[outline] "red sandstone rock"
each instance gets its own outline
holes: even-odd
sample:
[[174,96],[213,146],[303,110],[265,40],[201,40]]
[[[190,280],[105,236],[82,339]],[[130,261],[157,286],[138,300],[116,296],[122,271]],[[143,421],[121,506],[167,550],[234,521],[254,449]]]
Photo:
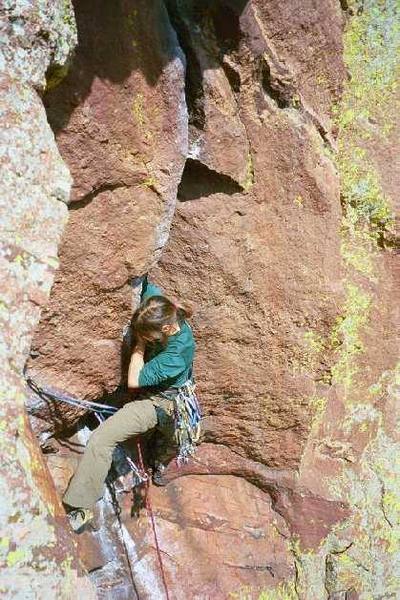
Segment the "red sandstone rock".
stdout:
[[316,549],[336,524],[342,522],[350,513],[345,503],[328,499],[324,490],[318,495],[311,494],[309,489],[298,483],[293,472],[275,469],[270,469],[256,462],[243,458],[223,447],[210,444],[203,444],[198,450],[194,459],[190,460],[188,464],[177,467],[174,462],[169,465],[165,472],[164,479],[169,482],[191,474],[216,475],[234,475],[253,483],[261,490],[265,491],[270,496],[273,510],[282,517],[291,533],[298,539],[301,547],[307,550]]
[[[172,596],[178,599],[211,597],[220,600],[249,586],[254,594],[260,593],[264,589],[292,579],[294,575],[294,566],[287,542],[288,531],[284,521],[272,508],[268,497],[246,481],[230,476],[213,476],[201,477],[189,476],[175,482],[164,489],[152,488],[150,499],[155,508],[157,533],[161,547],[163,562]],[[159,568],[154,550],[154,542],[150,524],[144,513],[141,519],[148,522],[146,530],[141,529],[141,538],[135,542],[141,545],[142,561],[151,564],[155,573]],[[135,539],[138,535],[134,523],[126,525]],[[152,598],[151,590],[144,588],[139,597]]]
[[[333,324],[341,297],[340,262],[338,235],[340,216],[339,188],[334,165],[324,154],[320,128],[311,112],[328,125],[328,103],[336,99],[344,72],[337,33],[342,25],[341,13],[331,4],[317,20],[313,12],[303,7],[250,3],[242,11],[227,9],[231,26],[217,25],[222,8],[201,8],[194,2],[189,9],[178,2],[175,11],[196,32],[189,41],[183,36],[183,46],[199,51],[211,39],[209,50],[215,61],[214,70],[223,68],[227,60],[236,74],[235,101],[246,132],[251,157],[245,194],[230,188],[222,176],[204,196],[198,188],[199,171],[185,168],[179,195],[185,202],[179,204],[169,242],[160,264],[153,272],[158,282],[170,293],[194,302],[198,308],[194,323],[198,346],[196,369],[202,403],[210,419],[209,440],[227,445],[243,455],[271,466],[286,468],[297,466],[309,431],[310,415],[308,399],[318,391],[315,382],[327,368],[328,356],[321,357],[307,342],[307,336],[322,338]],[[317,58],[325,46],[336,48],[335,60],[322,59],[326,80],[322,86],[314,80]],[[218,86],[214,89],[207,78],[203,79],[203,107],[218,97]],[[311,99],[324,102],[310,112],[292,99],[297,94],[313,107]],[[295,14],[292,34],[283,36],[285,17]],[[308,43],[312,36],[313,44],[300,58],[299,45]],[[204,26],[200,32],[194,24],[194,13]],[[219,158],[221,175],[228,172],[223,166],[224,154]],[[220,121],[217,136],[223,136],[224,126]],[[270,74],[263,72],[263,61],[269,64]],[[191,109],[198,115],[200,99]],[[206,132],[207,113],[204,109],[204,128]],[[215,43],[221,52],[215,53]]]
[[[249,143],[244,125],[241,119],[235,93],[219,59],[221,52],[212,22],[220,23],[222,15],[218,12],[222,9],[216,2],[214,6],[197,2],[185,3],[179,2],[168,2],[174,25],[179,32],[181,42],[188,59],[187,86],[187,98],[189,102],[189,158],[206,166],[212,173],[205,172],[207,177],[212,177],[215,172],[229,177],[240,186],[247,187],[249,176]],[[229,26],[235,29],[236,19],[233,19]]]
[[[266,53],[266,60],[271,61],[272,71],[272,88],[286,82],[280,82],[280,72],[286,69],[286,77],[292,82],[294,95],[303,106],[303,110],[309,110],[320,122],[320,126],[329,134],[332,103],[340,100],[345,73],[342,36],[344,17],[339,3],[331,0],[323,4],[316,4],[312,1],[283,3],[276,0],[269,2],[257,1],[249,3],[242,17],[243,26],[248,33],[252,46]],[[277,67],[277,62],[281,70],[275,73],[272,70]]]
[[[180,582],[192,581],[198,596],[223,597],[236,585],[250,584],[246,569],[255,570],[256,590],[273,585],[267,563],[245,562],[241,551],[262,552],[271,561],[270,549],[243,534],[254,496],[268,525],[279,513],[283,530],[299,543],[294,552],[302,571],[296,582],[296,593],[304,600],[360,596],[354,588],[379,590],[380,578],[389,578],[397,513],[393,506],[393,463],[388,459],[397,451],[396,382],[392,371],[397,359],[398,312],[393,303],[399,284],[396,256],[398,231],[394,233],[387,253],[378,255],[375,281],[356,273],[355,282],[374,297],[371,322],[360,335],[363,351],[357,357],[358,370],[350,397],[345,385],[328,385],[334,357],[323,344],[341,309],[343,294],[339,230],[341,218],[338,175],[326,149],[334,147],[338,127],[330,128],[330,105],[338,100],[345,74],[341,53],[342,16],[338,3],[249,2],[241,7],[228,1],[221,4],[169,2],[189,64],[187,97],[190,111],[190,155],[179,189],[180,204],[176,214],[171,239],[160,265],[151,272],[167,292],[196,302],[198,310],[193,322],[198,342],[196,369],[199,391],[208,420],[206,440],[217,444],[202,447],[198,462],[172,474],[167,490],[154,490],[153,500],[164,553],[174,552],[166,557],[168,582],[178,594],[191,594]],[[154,95],[137,71],[127,77],[127,89],[95,60],[89,64],[91,87],[76,71],[66,87],[68,103],[77,103],[68,125],[57,117],[65,112],[63,87],[47,106],[75,178],[76,222],[65,244],[65,259],[45,327],[62,313],[63,331],[40,332],[37,345],[38,357],[30,365],[38,379],[94,398],[119,383],[119,347],[123,317],[128,318],[127,272],[137,274],[153,263],[158,251],[156,242],[127,268],[125,251],[118,246],[123,225],[112,219],[112,244],[98,247],[88,232],[108,218],[108,208],[146,181],[148,197],[158,209],[165,239],[183,161],[176,161],[169,189],[170,166],[180,144],[168,152],[174,136],[159,124],[165,111],[174,126],[184,115],[165,101],[172,92],[170,79],[162,77]],[[146,517],[134,524],[129,517],[130,501],[125,497],[123,520],[141,595],[163,591]],[[387,194],[395,199],[398,187],[396,175],[386,177],[386,164],[396,162],[397,129],[384,141],[373,136],[359,144],[369,152]],[[107,571],[107,560],[92,546],[92,564],[99,564],[97,587],[112,585],[116,595],[126,592],[127,571],[120,536],[116,572]],[[73,261],[82,260],[83,270],[93,272],[79,280],[79,295],[95,298],[95,304],[85,303],[83,324],[71,298]],[[151,136],[143,128],[149,124],[139,96],[134,102],[135,130],[125,127],[124,115],[130,116],[129,98],[137,87],[158,120]],[[92,54],[98,28],[93,33],[88,6],[82,4],[78,17],[88,42],[76,65],[85,65],[84,53]],[[281,539],[274,565],[282,580],[292,577],[292,559]],[[99,17],[118,29],[125,44],[126,32],[117,15],[105,13]],[[92,256],[76,258],[75,240],[85,236]],[[146,5],[139,15],[130,12],[127,27],[131,34],[146,11],[154,11]],[[249,500],[228,505],[222,485],[226,485],[228,497],[242,492]],[[111,512],[106,513],[102,545],[113,526]],[[60,337],[74,342],[55,360]],[[223,546],[225,519],[237,529]],[[75,422],[78,413],[61,410],[65,425]],[[127,160],[124,149],[133,147],[139,164]],[[92,327],[92,311],[99,309],[98,331]],[[315,417],[311,399],[321,401],[322,410]],[[142,250],[143,238],[139,235],[132,247]],[[205,491],[212,480],[218,497]],[[151,219],[146,240],[157,210],[145,214]],[[351,568],[340,564],[341,555],[351,563]],[[122,80],[128,65],[120,61]],[[168,159],[157,171],[160,156]],[[202,556],[212,554],[211,566]],[[212,517],[202,511],[206,502]],[[75,146],[83,149],[78,161]],[[105,278],[103,255],[108,258]]]
[[[129,283],[130,276],[137,268],[139,273],[144,270],[154,245],[154,226],[149,216],[144,216],[148,210],[153,217],[161,213],[162,206],[158,196],[146,187],[138,186],[131,188],[99,193],[91,202],[77,211],[71,211],[67,231],[60,252],[62,272],[57,274],[50,302],[44,313],[31,350],[38,356],[29,363],[29,375],[37,382],[79,398],[95,398],[116,388],[121,381],[121,352],[122,330],[128,325],[132,312],[132,289]],[[48,418],[41,428],[51,426],[53,420],[59,429],[64,420],[57,418],[57,412],[63,415],[65,424],[79,411],[58,404],[50,403],[47,409],[43,406],[40,415]]]
[[[184,59],[162,3],[129,2],[118,8],[99,10],[95,2],[77,2],[76,15],[81,43],[68,75],[60,85],[46,94],[45,101],[50,122],[55,131],[60,151],[70,168],[74,179],[70,217],[60,250],[61,264],[48,306],[32,346],[34,358],[28,364],[28,374],[39,384],[76,397],[94,399],[111,392],[122,383],[121,358],[123,330],[129,323],[136,300],[130,283],[133,278],[146,272],[156,259],[167,238],[176,199],[176,193],[187,149],[187,112],[184,100]],[[42,402],[32,393],[31,408],[35,415],[34,425],[37,433],[53,432],[74,422],[83,412]]]
[[[243,454],[269,465],[287,468],[297,464],[308,432],[310,417],[307,399],[315,393],[314,377],[326,368],[308,346],[306,336],[312,332],[318,337],[327,332],[337,314],[334,298],[340,291],[337,233],[339,215],[338,192],[331,163],[317,158],[311,140],[316,141],[309,128],[293,129],[285,116],[273,112],[261,129],[249,122],[257,152],[255,156],[255,185],[247,196],[218,194],[179,205],[170,242],[154,275],[167,292],[192,301],[198,308],[194,321],[198,347],[196,370],[200,394],[205,410],[213,418],[212,441],[226,444]],[[272,150],[267,155],[261,148],[268,140]],[[291,148],[289,157],[280,151],[276,148]],[[311,136],[308,144],[301,138],[302,134]]]
[[44,87],[46,68],[64,66],[76,40],[72,9],[69,2],[45,2],[39,3],[3,2],[1,7],[0,136],[1,199],[0,218],[0,442],[1,467],[0,474],[1,509],[0,514],[0,594],[2,598],[67,598],[73,593],[89,600],[95,598],[94,588],[87,579],[74,543],[70,536],[57,494],[25,412],[25,397],[23,370],[34,331],[52,285],[58,245],[66,219],[66,208],[71,182],[70,175],[59,154],[38,93]]
[[[274,510],[271,498],[260,489],[242,478],[229,475],[195,475],[191,474],[172,482],[165,488],[151,487],[150,496],[162,558],[170,594],[177,599],[192,597],[224,599],[230,594],[249,587],[255,595],[264,589],[292,579],[294,575],[293,559],[288,544],[290,533],[284,518]],[[78,537],[79,550],[85,564],[100,592],[108,585],[118,599],[121,574],[129,582],[129,565],[125,562],[127,550],[138,597],[152,599],[156,594],[163,595],[163,586],[151,522],[145,509],[141,509],[139,518],[132,518],[132,496],[128,493],[118,493],[118,500],[122,509],[121,516],[124,544],[121,544],[121,529],[110,504],[110,497],[106,492],[104,500],[96,505],[96,532],[89,530]],[[58,453],[47,455],[48,464],[60,494],[64,491],[71,473],[76,467],[84,437],[82,433],[64,441]],[[216,452],[217,468],[223,470],[224,456],[219,460]],[[275,482],[285,478],[270,472],[270,476]],[[107,566],[112,562],[113,571]],[[234,468],[234,462],[227,470]]]

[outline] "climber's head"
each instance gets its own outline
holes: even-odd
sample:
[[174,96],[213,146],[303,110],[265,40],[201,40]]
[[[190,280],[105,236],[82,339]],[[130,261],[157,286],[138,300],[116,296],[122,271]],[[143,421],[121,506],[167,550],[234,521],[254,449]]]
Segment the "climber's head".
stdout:
[[152,296],[144,301],[135,312],[132,318],[132,325],[137,335],[146,342],[152,342],[159,341],[164,345],[168,342],[168,337],[178,332],[181,325],[185,319],[190,317],[192,312],[189,308],[175,303],[163,296]]

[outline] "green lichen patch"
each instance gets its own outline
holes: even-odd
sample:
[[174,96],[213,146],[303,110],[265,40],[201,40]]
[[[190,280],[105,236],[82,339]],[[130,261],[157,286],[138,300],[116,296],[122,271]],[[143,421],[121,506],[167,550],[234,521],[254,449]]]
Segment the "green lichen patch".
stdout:
[[360,598],[397,597],[400,591],[400,489],[398,484],[400,476],[400,461],[399,457],[400,445],[390,439],[381,428],[376,437],[367,449],[360,464],[359,474],[355,474],[353,470],[345,469],[342,481],[346,495],[354,510],[353,523],[353,540],[346,552],[337,556],[335,568],[337,584],[347,585],[351,584],[360,594]]
[[383,194],[377,174],[365,154],[361,152],[359,147],[353,145],[346,135],[339,145],[338,166],[341,178],[341,186],[342,202],[344,210],[343,231],[353,237],[360,230],[370,235],[371,239],[379,241],[383,234],[392,228],[394,223],[394,216],[388,200]]
[[341,254],[347,266],[353,269],[363,275],[371,281],[376,281],[376,274],[375,257],[376,249],[374,245],[372,244],[370,236],[361,231],[355,231],[352,236],[343,235],[341,242]]
[[6,562],[8,567],[13,567],[17,565],[25,562],[27,558],[27,554],[25,550],[23,549],[16,549],[16,550],[9,552],[7,556]]
[[394,93],[398,85],[400,73],[400,3],[396,0],[366,0],[362,2],[353,2],[353,17],[349,23],[344,36],[344,59],[350,75],[349,81],[345,88],[341,105],[334,108],[334,115],[339,128],[339,149],[337,162],[341,178],[342,192],[342,201],[345,215],[343,226],[352,235],[357,228],[368,230],[374,240],[379,240],[393,227],[394,219],[389,200],[383,194],[378,176],[372,165],[363,141],[379,135],[384,137],[390,130],[397,111],[393,111]]
[[273,588],[263,590],[261,593],[254,592],[251,587],[245,587],[237,592],[233,592],[228,595],[231,600],[298,600],[298,596],[296,593],[294,582],[284,582]]
[[[341,179],[342,205],[344,215],[341,230],[341,250],[346,269],[345,296],[342,313],[333,327],[329,343],[335,354],[335,364],[332,370],[332,383],[344,387],[345,417],[339,426],[349,445],[357,432],[354,448],[367,444],[356,465],[344,461],[340,466],[341,475],[325,479],[331,497],[349,505],[350,518],[336,525],[314,553],[304,553],[294,543],[293,552],[297,568],[296,590],[301,598],[315,600],[352,591],[362,600],[373,600],[377,598],[400,598],[400,443],[385,431],[386,423],[379,406],[395,407],[400,398],[400,368],[384,372],[377,382],[360,394],[360,359],[365,351],[363,334],[369,323],[373,301],[370,289],[379,282],[378,262],[380,249],[385,243],[394,222],[389,199],[383,193],[379,176],[372,163],[370,152],[374,141],[384,141],[398,112],[394,104],[394,93],[400,79],[400,0],[350,0],[352,17],[349,21],[344,38],[344,55],[349,74],[340,106],[335,108],[335,118],[339,128],[337,165]],[[390,420],[394,429],[400,422],[392,414]]]
[[317,379],[325,381],[326,378],[330,378],[329,374],[325,372],[321,372],[321,359],[328,348],[328,341],[326,337],[321,335],[317,330],[308,330],[303,333],[303,337],[300,341],[295,354],[291,359],[292,374],[315,374],[318,372]]
[[145,122],[144,105],[144,99],[143,94],[138,93],[135,97],[132,104],[132,113],[136,121],[139,125],[144,126]]
[[[151,142],[154,137],[150,127],[150,122],[145,110],[145,96],[141,93],[137,93],[134,98],[132,103],[131,110],[132,116],[135,122],[138,126],[142,134],[145,141]],[[153,120],[158,114],[153,114]]]
[[312,430],[317,429],[323,420],[326,411],[327,401],[326,397],[314,395],[310,398],[309,402],[309,406],[312,412],[312,424],[311,426]]
[[297,595],[294,582],[290,582],[288,583],[283,583],[276,587],[270,590],[265,590],[259,595],[258,600],[298,600],[298,595]]
[[322,338],[319,334],[314,331],[310,330],[310,331],[305,332],[304,337],[305,341],[307,344],[310,351],[314,356],[320,353],[324,350],[325,344]]
[[398,84],[400,41],[400,22],[399,18],[400,6],[398,0],[357,0],[353,2],[355,9],[360,9],[350,21],[344,36],[344,60],[351,76],[349,84],[346,88],[344,98],[344,103],[346,110],[341,112],[339,124],[345,127],[358,127],[368,116],[377,118],[386,114],[386,109]]
[[255,174],[254,171],[254,165],[252,157],[251,152],[249,152],[247,157],[246,170],[246,174],[243,181],[239,183],[245,192],[247,192],[250,190],[254,183]]
[[293,201],[294,204],[300,208],[302,208],[304,205],[304,198],[302,197],[303,196],[299,194],[297,195],[296,195]]
[[360,336],[362,329],[368,321],[371,304],[371,296],[359,287],[352,283],[348,282],[346,286],[346,298],[343,313],[336,321],[331,334],[330,341],[331,345],[336,349],[336,362],[332,369],[332,381],[344,385],[348,392],[353,382],[354,377],[358,371],[356,356],[365,350]]

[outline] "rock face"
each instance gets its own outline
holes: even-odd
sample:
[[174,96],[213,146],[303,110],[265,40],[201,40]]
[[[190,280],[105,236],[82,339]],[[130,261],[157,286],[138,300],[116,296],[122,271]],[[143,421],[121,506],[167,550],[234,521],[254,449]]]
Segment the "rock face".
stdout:
[[79,596],[94,598],[95,594],[78,559],[75,545],[67,533],[66,520],[50,476],[30,427],[24,408],[25,397],[22,370],[29,351],[33,330],[39,319],[41,309],[47,300],[54,275],[58,242],[67,218],[67,202],[71,181],[69,173],[59,154],[38,93],[43,88],[47,66],[63,66],[76,40],[72,9],[69,2],[41,2],[40,7],[30,3],[6,2],[2,4],[0,64],[0,118],[1,124],[0,139],[2,178],[0,249],[1,296],[0,371],[0,419],[2,468],[0,476],[1,509],[0,514],[0,593],[3,598],[71,598],[71,589]]
[[[273,509],[271,498],[260,489],[242,478],[231,475],[193,476],[174,481],[165,488],[151,487],[149,498],[154,511],[155,525],[168,587],[174,598],[208,598],[223,599],[243,588],[250,587],[259,594],[266,586],[292,581],[295,567],[289,547],[290,532],[282,516]],[[112,589],[113,597],[149,599],[165,596],[159,562],[155,547],[154,532],[147,512],[143,507],[136,517],[132,516],[132,499],[128,486],[123,492],[119,481],[115,481],[120,490],[117,497],[121,510],[121,527],[115,520],[108,491],[105,496],[106,503],[98,505],[95,534],[86,533],[79,537],[80,550],[91,578],[96,584],[100,597],[107,597],[107,587]],[[69,477],[76,466],[87,430],[81,430],[79,434],[57,448],[59,453],[48,455],[48,463],[60,493],[64,490]],[[130,567],[126,562],[123,541],[130,560]],[[131,568],[135,586],[126,575]],[[125,571],[125,578],[121,580],[121,574]]]
[[[399,179],[395,171],[399,149],[398,90],[400,35],[394,24],[399,18],[399,7],[390,1],[377,10],[374,2],[365,2],[362,13],[349,22],[344,39],[344,55],[351,77],[345,89],[338,118],[339,138],[338,167],[340,171],[344,213],[341,233],[345,275],[345,301],[341,318],[335,326],[331,336],[336,349],[331,381],[336,393],[320,404],[302,461],[299,482],[318,493],[334,499],[342,498],[351,509],[352,517],[329,535],[314,556],[300,558],[301,563],[310,565],[298,589],[316,599],[323,585],[332,598],[344,591],[351,597],[395,597],[399,596],[398,545],[399,518],[398,503],[398,410],[395,406],[399,399],[399,313],[397,299],[400,283],[399,258]],[[322,559],[326,565],[325,574],[312,574],[313,566],[320,564]]]
[[[174,18],[194,34],[181,37],[190,70],[202,64],[204,49],[214,68],[204,66],[205,75],[196,89],[199,98],[191,113],[203,105],[204,121],[200,135],[204,149],[216,139],[226,140],[236,126],[220,120],[217,127],[207,122],[208,106],[221,97],[220,83],[210,84],[210,71],[230,88],[232,109],[245,137],[236,134],[218,155],[218,165],[200,152],[196,160],[209,169],[218,170],[219,179],[207,194],[197,193],[199,172],[188,162],[180,187],[180,198],[170,242],[154,275],[170,292],[197,303],[198,311],[195,322],[199,345],[197,373],[201,386],[202,398],[210,417],[210,439],[267,465],[287,468],[297,466],[310,428],[311,402],[327,369],[328,356],[320,356],[320,341],[327,333],[337,315],[341,289],[339,236],[340,215],[339,188],[335,167],[324,151],[331,137],[329,107],[338,97],[344,69],[341,59],[341,30],[343,18],[335,3],[327,5],[315,16],[310,5],[285,10],[280,3],[248,3],[240,12],[228,3],[174,3]],[[235,189],[227,189],[225,176],[232,173],[232,156],[236,151],[237,173],[247,170],[247,180]],[[222,26],[224,11],[229,15],[229,26]],[[330,47],[335,60],[328,60],[324,53]],[[307,48],[300,62],[298,57],[302,46]],[[288,21],[294,29],[287,35]]]
[[[197,342],[196,377],[205,415],[205,440],[195,460],[180,470],[168,467],[166,489],[150,491],[168,584],[175,598],[248,598],[320,600],[397,597],[399,592],[398,408],[398,226],[398,90],[399,10],[395,0],[354,2],[203,1],[133,2],[76,2],[79,44],[68,74],[58,86],[57,72],[49,73],[45,105],[61,152],[74,178],[69,224],[60,247],[60,269],[33,343],[27,373],[41,385],[64,395],[100,400],[122,390],[125,376],[122,336],[136,302],[140,274],[147,272],[170,294],[191,301],[197,308],[193,321]],[[121,491],[117,498],[122,512],[116,520],[110,494],[97,507],[99,530],[80,539],[80,550],[100,597],[141,598],[163,597],[163,586],[148,517],[131,518],[131,496]],[[43,440],[53,433],[66,438],[83,413],[31,397],[34,431]],[[47,462],[60,493],[78,459],[62,439]],[[170,239],[159,261],[177,200]],[[116,482],[129,490],[128,475]]]
[[[180,49],[163,3],[136,2],[118,3],[116,8],[105,2],[78,2],[75,7],[80,43],[68,74],[62,83],[46,93],[45,102],[50,123],[56,133],[60,150],[70,169],[74,180],[70,218],[60,249],[61,265],[47,309],[32,345],[33,358],[28,365],[28,373],[37,382],[79,397],[96,398],[111,392],[122,382],[121,353],[123,330],[129,323],[135,300],[131,284],[134,277],[144,274],[156,260],[167,238],[176,200],[177,189],[187,152],[187,112],[184,95],[185,58]],[[54,430],[48,408],[36,398],[30,404],[43,419],[35,422],[35,431]]]

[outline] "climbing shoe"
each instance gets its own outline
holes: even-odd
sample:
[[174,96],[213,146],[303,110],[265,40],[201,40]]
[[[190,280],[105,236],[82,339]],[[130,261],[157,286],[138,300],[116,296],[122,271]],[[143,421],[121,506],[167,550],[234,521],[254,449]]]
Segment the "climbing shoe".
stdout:
[[67,515],[71,528],[77,533],[82,533],[86,525],[87,525],[92,521],[94,517],[94,513],[90,509],[82,508],[76,508],[71,510]]
[[152,474],[152,481],[154,485],[159,486],[166,486],[168,482],[165,477],[164,474],[166,468],[163,464],[159,464],[154,470]]

